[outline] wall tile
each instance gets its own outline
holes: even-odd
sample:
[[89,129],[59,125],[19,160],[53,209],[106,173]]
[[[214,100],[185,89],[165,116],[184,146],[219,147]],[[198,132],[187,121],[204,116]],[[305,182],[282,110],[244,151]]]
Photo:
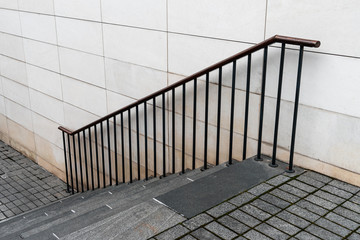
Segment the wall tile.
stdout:
[[26,63],[10,58],[3,56],[0,55],[0,69],[1,75],[5,77],[18,82],[24,85],[28,85],[27,84]]
[[0,96],[0,114],[5,115],[6,114],[5,107],[5,101],[4,96]]
[[24,43],[25,58],[27,63],[29,63],[54,71],[59,72],[59,60],[57,47],[54,45],[49,44],[36,41],[28,39],[23,39]]
[[360,28],[357,26],[360,21],[360,9],[356,0],[347,0],[339,2],[334,0],[330,1],[326,0],[322,0],[314,2],[310,0],[302,1],[294,1],[276,0],[268,2],[266,29],[266,38],[276,34],[313,39],[322,41],[321,47],[315,51],[360,57],[360,48],[356,48],[354,44],[360,41]]
[[4,96],[9,99],[27,108],[30,108],[28,87],[27,87],[16,82],[5,78],[3,78],[2,81],[3,84]]
[[57,43],[56,36],[55,22],[55,18],[52,16],[22,12],[19,12],[20,16],[22,29],[22,33],[24,37],[32,39],[46,42],[50,43],[55,44]]
[[227,42],[212,39],[174,34],[169,34],[168,44],[169,66],[169,72],[187,76],[197,72],[215,63],[233,55],[251,46],[250,44]]
[[75,0],[77,1],[69,0],[54,0],[55,14],[58,16],[65,16],[74,18],[87,19],[97,21],[101,21],[100,0]]
[[52,121],[36,113],[32,114],[34,133],[36,134],[59,147],[63,148],[62,137],[61,133],[59,130],[57,131],[58,126],[59,128],[59,124]]
[[19,8],[19,10],[27,11],[31,12],[48,14],[54,15],[54,10],[53,1],[49,0],[18,0]]
[[33,130],[31,114],[31,111],[27,108],[12,101],[6,98],[5,97],[5,102],[6,116],[10,119],[21,125],[27,129],[31,131]]
[[105,56],[110,58],[117,59],[122,61],[166,71],[167,67],[166,44],[166,33],[148,30],[103,24],[104,38],[104,46]]
[[29,87],[46,94],[56,98],[60,100],[62,99],[62,88],[59,74],[37,67],[31,65],[27,65],[28,81]]
[[0,7],[3,8],[14,9],[18,9],[18,2],[13,0],[0,0]]
[[184,0],[183,1],[169,0],[168,3],[168,13],[169,31],[173,32],[191,34],[224,39],[228,39],[255,43],[264,40],[264,36],[266,1],[262,0],[245,1],[231,0],[224,1],[210,0],[202,0],[198,1]]
[[32,89],[29,90],[30,94],[30,102],[32,111],[33,111],[45,117],[50,119],[55,122],[61,125],[64,121],[64,115],[63,102],[44,94]]
[[81,80],[101,87],[105,87],[104,59],[102,57],[73,50],[63,48],[59,48],[61,71],[64,75],[76,78]]
[[166,9],[167,5],[166,0],[157,0],[153,1],[145,0],[136,1],[128,0],[123,1],[113,0],[102,0],[102,13],[103,21],[122,25],[134,26],[153,29],[166,30],[166,13]]
[[34,136],[33,132],[20,124],[9,119],[7,121],[8,125],[8,129],[10,141],[11,145],[16,149],[20,151],[30,158],[35,159],[35,147]]
[[0,21],[0,31],[3,32],[12,34],[16,35],[21,36],[21,26],[19,17],[19,13],[16,11],[10,10],[0,9],[0,19],[2,19],[2,21]]
[[63,91],[64,102],[65,101],[81,108],[97,115],[101,116],[106,115],[107,111],[106,102],[106,92],[104,89],[78,81],[77,80],[65,77],[62,77]]
[[56,17],[57,32],[58,38],[58,44],[61,46],[67,47],[80,50],[87,52],[96,54],[103,55],[102,32],[101,25],[102,24],[88,21],[77,20],[59,17]]
[[167,77],[166,73],[160,71],[131,64],[109,59],[106,58],[105,62],[106,68],[106,85],[108,89],[130,97],[139,99],[160,89],[166,87]]
[[98,116],[87,111],[81,109],[75,106],[68,104],[64,102],[64,113],[65,119],[64,126],[72,130],[75,130],[85,125],[98,119],[99,119],[100,116]]
[[0,33],[0,53],[13,58],[24,61],[25,60],[24,56],[23,39],[20,37],[3,33]]
[[134,102],[135,100],[126,96],[110,91],[106,91],[107,99],[107,105],[108,113],[111,113]]
[[2,80],[3,78],[4,77],[0,76],[0,96],[3,96],[4,95],[3,88]]

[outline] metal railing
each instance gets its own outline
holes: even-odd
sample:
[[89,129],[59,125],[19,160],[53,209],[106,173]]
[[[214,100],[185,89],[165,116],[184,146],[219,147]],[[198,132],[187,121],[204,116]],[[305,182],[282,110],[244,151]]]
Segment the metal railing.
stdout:
[[[247,56],[247,64],[245,106],[242,159],[246,159],[247,155],[246,151],[247,147],[249,116],[249,100],[250,94],[252,54],[262,49],[264,50],[262,72],[257,152],[255,160],[262,160],[262,142],[264,111],[265,91],[268,54],[268,47],[275,43],[281,43],[280,66],[278,84],[273,145],[272,161],[270,166],[276,167],[276,157],[280,108],[286,44],[299,45],[299,55],[291,139],[290,156],[287,172],[293,172],[293,161],[298,110],[301,75],[304,47],[320,47],[319,41],[287,37],[276,35],[268,39],[228,58],[147,96],[131,104],[101,118],[85,126],[73,131],[61,126],[59,128],[62,132],[67,186],[74,194],[74,189],[81,191],[103,187],[121,182],[127,182],[159,176],[167,176],[167,169],[171,164],[171,173],[179,172],[184,173],[186,169],[185,158],[185,142],[192,138],[191,165],[192,170],[196,167],[196,159],[197,105],[198,79],[205,77],[204,135],[203,152],[203,169],[208,169],[208,154],[209,94],[209,87],[210,83],[209,76],[211,72],[218,71],[218,96],[216,110],[216,140],[215,165],[219,165],[220,146],[221,100],[223,68],[227,64],[232,64],[229,138],[228,155],[228,164],[232,164],[233,156],[234,115],[235,101],[236,69],[236,61]],[[176,88],[182,88],[181,130],[181,169],[176,169],[176,133],[175,129],[176,111]],[[186,136],[186,85],[192,86],[193,90],[192,123],[192,136]],[[148,137],[148,105],[152,105],[153,134],[152,139],[152,169],[149,169]],[[139,109],[143,115],[143,126],[144,150],[143,163],[141,165]],[[168,132],[166,128],[166,116],[169,112],[169,119],[171,109],[171,147],[170,140],[166,143]],[[161,122],[161,139],[157,136],[157,121]],[[162,145],[161,156],[156,155],[158,151],[157,144]],[[136,138],[136,148],[133,149],[132,136]],[[166,108],[167,100],[171,100],[171,107]],[[131,124],[135,116],[135,129]],[[157,109],[162,113],[157,117]],[[136,162],[133,162],[133,155],[136,156]],[[162,163],[161,172],[157,170]],[[126,130],[129,131],[125,140]],[[123,124],[127,119],[127,126]],[[166,154],[167,149],[171,156]],[[131,111],[135,111],[134,116]],[[104,140],[106,134],[106,143]],[[157,104],[160,100],[161,104]]]

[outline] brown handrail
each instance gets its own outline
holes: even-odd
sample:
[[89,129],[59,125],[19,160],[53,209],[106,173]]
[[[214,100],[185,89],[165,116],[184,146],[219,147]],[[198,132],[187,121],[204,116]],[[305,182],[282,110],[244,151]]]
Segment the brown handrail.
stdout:
[[128,110],[136,106],[162,94],[170,90],[201,76],[218,68],[234,61],[238,59],[248,55],[274,43],[283,43],[302,46],[318,48],[320,45],[320,41],[314,40],[305,39],[289,37],[285,36],[276,35],[267,39],[262,42],[221,61],[208,67],[177,82],[157,91],[126,106],[99,119],[90,123],[85,126],[73,131],[61,126],[58,129],[68,134],[73,135],[112,117]]

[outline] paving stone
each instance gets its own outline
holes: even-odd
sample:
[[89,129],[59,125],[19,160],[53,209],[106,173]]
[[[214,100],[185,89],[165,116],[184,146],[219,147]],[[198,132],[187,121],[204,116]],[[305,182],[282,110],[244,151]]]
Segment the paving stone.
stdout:
[[316,240],[321,239],[307,232],[303,231],[302,231],[296,235],[295,238],[299,239],[300,240]]
[[301,217],[311,222],[313,222],[320,218],[320,216],[305,209],[297,206],[296,205],[292,205],[286,210]]
[[345,218],[333,212],[329,212],[325,217],[326,218],[345,227],[351,230],[354,230],[360,226],[360,224]]
[[353,194],[346,191],[340,189],[336,187],[329,185],[325,185],[325,186],[321,188],[323,190],[340,197],[347,199],[351,197],[352,197]]
[[235,211],[229,214],[230,216],[247,225],[251,227],[253,227],[258,224],[260,223],[260,221],[253,217],[239,210],[235,210]]
[[351,231],[339,225],[328,220],[324,218],[321,218],[315,222],[318,226],[323,227],[323,228],[328,230],[341,236],[344,237],[350,233]]
[[191,233],[191,235],[197,238],[197,239],[206,240],[220,240],[220,238],[219,238],[210,232],[203,228],[201,228]]
[[260,199],[257,199],[251,203],[253,205],[260,209],[269,213],[272,214],[279,213],[277,212],[281,211],[281,209]]
[[261,196],[260,198],[265,201],[282,209],[287,207],[291,204],[290,203],[279,198],[275,196],[268,193],[266,194]]
[[6,218],[6,216],[2,213],[0,211],[0,220],[2,220]]
[[302,198],[308,195],[308,193],[297,188],[293,186],[286,184],[282,185],[279,188],[284,191],[297,196],[301,198]]
[[271,215],[253,206],[249,204],[242,206],[240,209],[250,215],[257,218],[258,219],[262,221],[270,217],[271,217]]
[[315,225],[310,225],[310,226],[306,228],[306,231],[320,238],[327,239],[334,239],[334,240],[338,239],[342,239],[343,238],[322,228]]
[[270,192],[272,194],[277,197],[287,201],[291,203],[294,203],[300,199],[300,198],[294,195],[288,193],[279,189],[274,189],[274,190]]
[[293,181],[288,182],[288,184],[298,188],[304,191],[309,193],[314,191],[317,189],[309,185],[296,180],[291,180]]
[[184,226],[191,230],[193,230],[207,223],[208,223],[214,219],[210,216],[204,213],[202,213],[188,220],[183,223]]
[[325,192],[321,190],[320,190],[316,192],[315,191],[315,195],[322,198],[327,200],[335,204],[340,204],[344,202],[345,200],[342,198],[329,193]]
[[257,196],[251,194],[247,192],[245,192],[241,194],[236,197],[229,200],[229,202],[237,206],[240,206],[250,201]]
[[254,240],[270,240],[272,239],[254,230],[251,230],[244,234],[244,235],[247,239]]
[[310,195],[305,198],[305,199],[313,203],[319,205],[317,206],[321,206],[326,209],[331,210],[338,206],[337,205],[333,203],[331,203],[331,202],[321,198],[314,195]]
[[329,185],[331,185],[343,190],[345,190],[354,194],[358,192],[359,190],[360,192],[360,188],[356,186],[352,185],[348,183],[343,182],[338,180],[334,180],[330,182],[329,181]]
[[360,233],[360,227],[359,230],[358,228],[356,232],[359,233]]
[[196,238],[194,238],[194,237],[190,235],[186,235],[186,236],[180,239],[181,240],[196,240]]
[[358,204],[353,203],[349,201],[345,202],[342,206],[343,206],[349,209],[358,213],[360,213],[360,205]]
[[14,216],[15,214],[10,210],[8,210],[4,212],[5,216],[9,218],[10,217]]
[[286,176],[283,175],[279,175],[267,181],[266,183],[270,184],[274,186],[278,186],[278,185],[282,184],[287,181],[291,179],[290,178]]
[[176,239],[184,235],[190,231],[183,226],[181,225],[177,225],[156,236],[156,239],[161,240],[167,240]]
[[312,178],[308,177],[304,175],[301,175],[297,178],[296,179],[298,180],[314,187],[319,188],[320,188],[326,184],[320,181],[318,181]]
[[353,203],[360,204],[360,196],[353,196],[353,197],[349,199],[349,200],[353,202]]
[[207,211],[208,214],[216,218],[229,212],[236,208],[236,206],[227,202],[225,202],[221,204],[215,207],[214,207]]
[[265,192],[266,192],[272,188],[274,188],[270,185],[265,183],[262,183],[254,187],[247,191],[250,193],[256,196],[258,196]]
[[288,235],[293,235],[300,231],[300,228],[297,227],[277,217],[272,217],[272,218],[266,221],[266,223],[284,232],[290,234]]
[[233,239],[236,240],[247,240],[247,239],[241,236],[238,236],[240,237]]
[[248,230],[250,228],[245,225],[241,223],[233,218],[229,216],[225,216],[221,218],[217,221],[219,222],[223,225],[229,228],[235,232],[239,234],[241,234]]
[[222,238],[227,240],[228,239],[232,239],[238,235],[232,231],[228,229],[216,222],[212,222],[204,227],[206,228],[206,229],[214,233]]
[[346,239],[351,240],[359,240],[360,238],[360,234],[354,233],[353,233]]
[[342,207],[338,207],[332,211],[346,218],[356,222],[359,223],[360,223],[360,214],[357,213]]
[[265,223],[261,223],[263,224],[258,225],[255,229],[264,234],[274,239],[280,239],[278,240],[288,239],[289,237],[290,236],[286,234],[269,225]]
[[329,211],[319,206],[305,200],[301,200],[295,204],[298,205],[298,206],[308,210],[315,213],[319,215],[324,215]]

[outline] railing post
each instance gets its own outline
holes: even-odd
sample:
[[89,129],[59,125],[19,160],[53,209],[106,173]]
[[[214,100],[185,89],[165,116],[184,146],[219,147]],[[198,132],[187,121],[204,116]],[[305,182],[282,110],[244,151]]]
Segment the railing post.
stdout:
[[232,77],[232,82],[231,95],[231,99],[230,118],[230,131],[229,136],[230,134],[229,145],[229,155],[228,164],[230,165],[232,164],[232,160],[233,136],[234,116],[234,112],[235,94],[236,74],[236,61],[233,62]]
[[175,154],[176,150],[175,141],[175,89],[176,88],[172,89],[172,148],[173,146],[172,153],[172,172],[174,175],[175,171]]
[[185,132],[186,128],[185,130],[186,112],[186,86],[184,82],[183,87],[182,104],[182,173],[185,173]]
[[216,144],[216,165],[220,164],[219,163],[219,156],[220,138],[220,133],[221,125],[220,127],[221,115],[221,103],[222,85],[222,67],[220,67],[219,70],[219,75],[218,80],[219,78],[218,87],[218,97],[217,114],[217,127]]
[[162,93],[162,124],[163,142],[163,177],[166,177],[166,131],[165,114],[166,113],[165,106],[165,93]]
[[132,176],[132,154],[131,133],[132,133],[131,126],[131,109],[129,109],[128,112],[128,126],[129,130],[128,128],[129,134],[129,167],[130,179],[130,183],[134,182],[133,181]]
[[89,140],[89,145],[90,159],[91,173],[92,189],[93,191],[94,189],[94,180],[93,165],[92,149],[91,133],[91,127],[88,128]]
[[144,131],[145,137],[144,135],[145,141],[145,179],[148,180],[148,154],[147,137],[147,105],[145,100],[144,105]]
[[193,108],[193,139],[192,160],[192,169],[195,169],[196,157],[196,124],[197,100],[197,78],[195,78],[194,81],[194,91]]
[[74,158],[75,174],[76,184],[76,188],[77,192],[79,192],[78,179],[77,165],[76,150],[75,139],[75,135],[72,135],[73,143],[73,148]]
[[[109,184],[111,187],[112,183],[112,174],[111,157],[111,150],[110,133],[110,126],[109,119],[107,119],[107,134],[108,150],[108,156],[109,172]],[[115,135],[115,132],[114,133]]]
[[86,143],[85,130],[83,130],[83,139],[84,149],[85,165],[85,171],[87,190],[89,190],[88,174],[88,170],[87,155]]
[[280,65],[279,76],[278,86],[277,99],[276,112],[275,121],[274,134],[273,147],[272,162],[268,165],[272,167],[277,167],[276,160],[277,149],[278,129],[280,112],[281,98],[282,84],[283,76],[283,72],[285,53],[285,43],[283,43],[281,49]]
[[141,166],[140,159],[140,151],[139,134],[139,121],[138,104],[135,108],[136,112],[136,133],[137,139],[136,137],[137,149],[136,147],[137,151],[137,168],[138,180],[142,179],[141,178],[140,171]]
[[248,55],[247,71],[246,90],[245,110],[244,129],[243,149],[243,160],[245,160],[247,155],[246,153],[247,151],[247,141],[248,123],[248,118],[249,106],[250,88],[251,70],[251,54]]
[[154,96],[153,101],[153,142],[154,160],[153,159],[154,165],[154,177],[158,176],[157,175],[157,170],[156,151],[156,99]]
[[289,166],[287,170],[288,173],[292,173],[296,171],[293,170],[293,160],[294,154],[295,140],[296,130],[297,120],[298,108],[300,91],[301,73],[302,68],[303,54],[304,46],[302,45],[300,46],[299,55],[298,69],[297,78],[296,90],[294,108],[293,120],[292,131],[291,142],[290,153]]
[[267,61],[267,57],[268,49],[267,45],[264,49],[263,64],[262,78],[261,95],[260,111],[259,126],[258,138],[257,155],[255,159],[257,161],[262,161],[261,152],[262,137],[263,123],[264,106],[265,96],[265,89],[266,79]]
[[206,170],[207,168],[207,156],[208,138],[208,110],[209,92],[209,73],[206,73],[206,78],[205,95],[205,119],[204,128],[205,126],[204,133],[204,163],[203,170]]
[[120,115],[121,133],[121,145],[122,161],[122,178],[124,184],[126,180],[125,179],[125,155],[124,138],[124,130],[123,117],[123,113],[122,111]]
[[81,135],[79,131],[78,136],[78,142],[79,158],[80,171],[81,185],[81,189],[83,193],[84,191],[83,177],[82,164],[81,148],[80,139],[80,135]]
[[103,128],[103,122],[100,122],[100,129],[101,133],[100,131],[101,139],[101,146],[102,162],[103,178],[103,187],[106,188],[106,184],[105,171],[105,162],[104,145]]
[[97,187],[100,188],[100,175],[99,162],[98,145],[97,128],[95,123],[94,127],[95,139],[95,147],[96,159],[97,175]]
[[72,165],[71,156],[71,150],[70,137],[68,133],[67,136],[68,143],[69,155],[69,165],[70,169],[68,170],[70,170],[71,184],[72,194],[74,194],[74,189],[73,184],[74,186],[73,177]]
[[[65,134],[63,130],[62,133],[63,142],[64,156],[65,166],[66,176],[67,192],[70,192],[69,188],[68,173],[67,159],[65,139]],[[70,152],[70,149],[69,150]]]
[[116,114],[113,118],[114,130],[114,147],[115,163],[115,167],[116,181],[116,185],[118,185],[118,169],[117,152],[117,139],[116,122]]

